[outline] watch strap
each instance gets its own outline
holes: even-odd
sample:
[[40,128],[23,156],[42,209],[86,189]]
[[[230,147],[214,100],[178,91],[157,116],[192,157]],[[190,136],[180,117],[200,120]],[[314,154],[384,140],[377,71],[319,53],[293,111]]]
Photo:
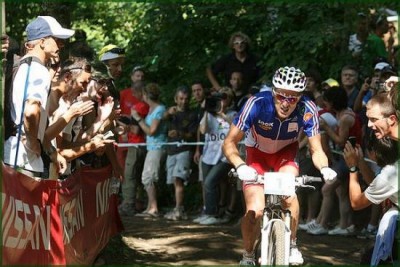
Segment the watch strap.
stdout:
[[360,169],[356,166],[353,166],[349,168],[349,172],[352,173],[360,171],[358,170]]

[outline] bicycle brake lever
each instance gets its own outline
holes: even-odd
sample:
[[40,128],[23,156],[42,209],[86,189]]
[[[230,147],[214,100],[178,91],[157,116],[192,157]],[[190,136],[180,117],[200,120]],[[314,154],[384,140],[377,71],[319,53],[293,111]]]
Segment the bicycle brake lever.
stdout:
[[228,172],[228,176],[232,178],[238,178],[238,175],[235,169],[233,168]]
[[303,185],[299,187],[303,188],[307,188],[315,190],[315,187],[311,185]]

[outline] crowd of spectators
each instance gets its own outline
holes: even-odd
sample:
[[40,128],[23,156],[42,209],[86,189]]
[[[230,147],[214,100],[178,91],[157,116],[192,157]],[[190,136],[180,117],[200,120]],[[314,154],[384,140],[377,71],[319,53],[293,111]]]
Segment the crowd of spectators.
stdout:
[[[172,106],[166,106],[161,99],[162,85],[145,81],[146,68],[139,65],[131,69],[131,86],[120,91],[113,83],[122,76],[124,66],[125,50],[115,45],[107,45],[98,53],[98,61],[105,65],[106,73],[93,68],[93,50],[85,44],[85,33],[80,31],[77,40],[69,50],[70,58],[61,61],[59,54],[64,45],[63,41],[72,37],[75,31],[63,27],[51,16],[39,16],[27,25],[27,38],[24,48],[25,52],[17,61],[17,67],[7,72],[5,123],[9,131],[4,144],[4,162],[29,176],[47,179],[65,179],[77,169],[84,165],[95,168],[112,164],[113,176],[121,180],[119,212],[121,216],[133,216],[160,217],[162,209],[173,208],[163,216],[169,220],[188,220],[188,215],[184,205],[185,187],[196,173],[195,181],[201,184],[199,211],[193,222],[206,225],[227,223],[243,214],[240,181],[229,181],[228,173],[232,166],[222,151],[222,144],[236,115],[243,107],[249,97],[259,91],[258,83],[261,76],[259,58],[250,51],[250,38],[242,32],[233,33],[228,44],[233,53],[225,55],[205,69],[211,88],[207,89],[204,81],[193,81],[190,87],[177,86]],[[315,68],[305,71],[308,82],[305,94],[314,101],[319,111],[322,142],[331,167],[338,173],[338,179],[333,183],[325,183],[314,192],[299,192],[301,215],[299,228],[312,235],[322,234],[374,238],[378,232],[380,219],[389,206],[398,207],[398,188],[381,185],[386,181],[397,181],[397,140],[398,112],[396,87],[397,63],[394,53],[393,40],[383,41],[383,35],[389,31],[388,22],[384,15],[368,16],[360,13],[357,32],[349,38],[349,52],[354,57],[354,63],[341,67],[339,79],[324,77]],[[301,173],[313,175],[317,172],[311,163],[307,137],[300,136],[298,159]],[[171,191],[176,207],[168,207],[157,201],[160,180],[174,187]],[[366,208],[373,204],[367,221],[360,223],[354,210]],[[2,38],[2,53],[6,53],[9,45],[8,38]],[[144,209],[137,205],[138,201],[146,201],[147,205]],[[356,145],[350,146],[348,140],[354,138]],[[334,207],[338,207],[339,214],[334,214]],[[238,148],[244,157],[244,149]],[[386,203],[382,210],[381,201]],[[270,90],[267,85],[262,90]]]

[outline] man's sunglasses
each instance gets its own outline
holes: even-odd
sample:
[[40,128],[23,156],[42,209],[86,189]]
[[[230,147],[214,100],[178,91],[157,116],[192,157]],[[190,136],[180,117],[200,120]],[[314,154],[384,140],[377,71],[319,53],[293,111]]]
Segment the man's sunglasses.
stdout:
[[285,95],[277,93],[274,89],[273,92],[273,93],[276,98],[279,102],[283,102],[285,101],[292,105],[296,103],[298,101],[299,97],[289,97]]
[[112,86],[112,80],[109,78],[93,78],[92,76],[91,80],[95,81],[98,85],[102,87],[107,86],[107,87]]
[[121,55],[125,54],[125,49],[116,47],[114,48],[113,48],[107,51],[108,52],[116,54]]
[[92,72],[92,68],[91,65],[88,64],[80,67],[74,67],[66,69],[69,71],[74,70],[83,70],[88,73],[91,73]]

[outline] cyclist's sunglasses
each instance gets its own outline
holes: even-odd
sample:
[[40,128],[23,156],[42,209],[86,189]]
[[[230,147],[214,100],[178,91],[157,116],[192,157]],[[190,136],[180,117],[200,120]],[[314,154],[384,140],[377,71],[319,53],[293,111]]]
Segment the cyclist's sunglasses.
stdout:
[[125,49],[116,47],[114,48],[113,48],[107,51],[108,52],[110,52],[116,54],[121,55],[125,54]]
[[91,65],[87,64],[88,65],[85,65],[81,67],[76,67],[68,68],[69,71],[74,70],[83,70],[88,73],[91,73],[92,69]]
[[300,97],[301,96],[296,97],[292,96],[289,97],[285,95],[277,93],[274,89],[273,92],[273,93],[276,98],[279,102],[283,102],[286,101],[290,104],[292,105],[296,103]]

